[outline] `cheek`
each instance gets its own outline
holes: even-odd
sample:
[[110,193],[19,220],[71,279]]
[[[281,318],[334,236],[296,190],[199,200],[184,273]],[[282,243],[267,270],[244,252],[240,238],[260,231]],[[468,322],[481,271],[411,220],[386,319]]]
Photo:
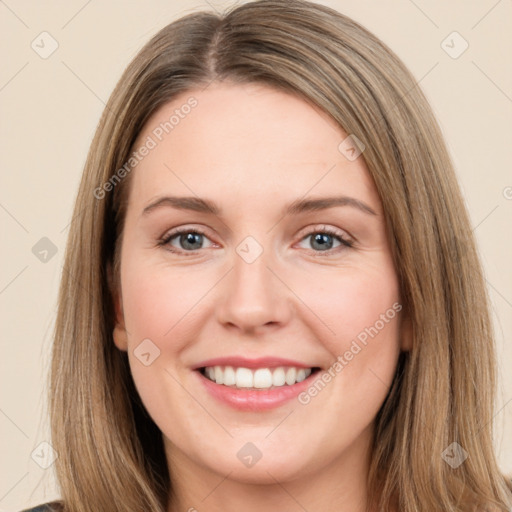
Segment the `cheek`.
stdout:
[[132,345],[145,338],[153,340],[159,347],[169,351],[178,351],[180,347],[180,340],[184,338],[183,331],[194,317],[196,309],[200,310],[200,301],[209,289],[207,276],[196,272],[192,276],[184,269],[167,269],[161,265],[151,267],[135,264],[126,266],[125,279],[123,283],[123,305],[126,324]]
[[170,421],[168,415],[170,410],[180,410],[183,417],[192,422],[196,421],[200,422],[202,413],[178,383],[184,378],[181,355],[194,340],[200,339],[208,304],[208,293],[219,278],[208,269],[191,271],[183,267],[173,267],[160,261],[156,263],[147,258],[126,256],[123,262],[122,273],[123,309],[128,338],[128,353],[132,375],[137,389],[148,411],[158,425],[167,427],[168,433],[178,427],[175,421]]
[[385,398],[393,379],[400,350],[399,335],[401,308],[397,277],[391,264],[376,267],[354,268],[332,273],[324,279],[315,279],[315,286],[307,288],[306,283],[302,283],[302,295],[307,304],[329,329],[322,328],[323,335],[320,339],[331,355],[331,363],[323,379],[305,392],[300,401],[313,415],[325,416],[334,411],[350,415],[351,421],[346,423],[347,428],[361,430],[371,422]]
[[[398,341],[397,324],[401,309],[398,282],[393,267],[389,265],[381,265],[380,267],[346,268],[316,275],[314,279],[297,276],[293,277],[295,285],[294,290],[314,315],[310,324],[323,325],[321,341],[333,355],[339,355],[349,349],[352,341],[357,339],[363,344],[375,338],[382,340]],[[315,331],[320,332],[318,326]],[[306,318],[305,314],[301,317]]]
[[[180,438],[184,431],[196,432],[191,426],[201,424],[204,412],[200,410],[190,398],[179,383],[183,377],[179,367],[180,355],[192,340],[199,337],[201,324],[194,321],[195,315],[201,311],[200,298],[209,290],[204,276],[191,278],[185,269],[169,269],[160,264],[150,265],[142,259],[126,258],[123,273],[123,307],[128,337],[128,353],[131,370],[135,385],[147,410],[158,426],[172,438]],[[173,411],[178,411],[188,426],[183,429],[182,422],[176,421]]]

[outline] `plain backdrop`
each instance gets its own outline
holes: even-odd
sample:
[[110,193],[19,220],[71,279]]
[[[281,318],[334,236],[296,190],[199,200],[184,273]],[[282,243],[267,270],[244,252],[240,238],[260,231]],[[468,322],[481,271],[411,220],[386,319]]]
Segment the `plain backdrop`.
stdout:
[[[0,69],[1,149],[0,219],[2,230],[0,281],[1,334],[0,441],[0,511],[14,511],[58,496],[55,484],[50,463],[48,424],[45,412],[46,375],[56,304],[56,297],[73,202],[90,142],[104,105],[124,68],[146,41],[162,27],[184,14],[203,9],[223,11],[231,2],[193,0],[148,2],[81,0],[44,2],[10,0],[0,1],[0,20],[2,65]],[[508,0],[453,1],[433,0],[331,0],[322,2],[359,21],[389,45],[409,67],[432,104],[446,138],[468,206],[484,266],[493,309],[499,355],[500,385],[496,416],[496,448],[503,471],[512,474],[512,228],[512,66],[512,2]]]

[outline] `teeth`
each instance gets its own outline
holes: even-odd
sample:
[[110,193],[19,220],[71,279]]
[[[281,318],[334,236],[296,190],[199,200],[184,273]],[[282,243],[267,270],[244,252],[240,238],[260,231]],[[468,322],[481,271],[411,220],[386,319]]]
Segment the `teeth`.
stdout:
[[233,367],[229,366],[224,369],[224,376],[223,381],[224,385],[229,386],[235,385],[236,381],[236,375],[234,370]]
[[254,373],[254,387],[262,389],[269,388],[273,385],[272,374],[270,369],[257,369]]
[[284,368],[280,367],[275,369],[272,375],[272,384],[275,386],[282,386],[286,383],[285,377],[285,373]]
[[[235,385],[238,387],[249,388],[253,387],[253,380],[254,380],[252,371],[246,368],[237,368],[235,375],[236,379]],[[217,368],[221,371],[219,367],[215,367],[217,372]],[[216,384],[219,384],[218,379]]]
[[311,374],[311,368],[279,367],[273,369],[265,368],[261,368],[254,370],[242,367],[236,368],[229,366],[224,367],[220,366],[204,368],[204,375],[210,380],[219,384],[240,388],[270,389],[272,387],[280,387],[285,385],[291,385],[304,380]]
[[215,380],[217,384],[223,384],[224,376],[224,372],[223,372],[221,367],[216,366],[215,368],[214,366],[214,374]]
[[286,372],[285,381],[287,385],[293,385],[296,381],[297,370],[295,368],[291,367]]

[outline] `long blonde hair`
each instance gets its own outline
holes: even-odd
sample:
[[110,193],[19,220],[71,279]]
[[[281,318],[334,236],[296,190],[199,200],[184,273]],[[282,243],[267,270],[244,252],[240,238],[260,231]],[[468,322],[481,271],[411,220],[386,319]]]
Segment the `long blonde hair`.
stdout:
[[[52,442],[59,455],[55,466],[66,512],[165,511],[172,487],[159,430],[143,407],[132,380],[126,354],[116,349],[112,340],[114,321],[112,291],[116,285],[116,254],[121,234],[131,175],[105,186],[128,161],[136,138],[152,113],[181,93],[224,79],[236,83],[260,82],[297,95],[328,113],[347,133],[356,135],[365,145],[364,159],[382,200],[403,301],[413,328],[412,350],[400,357],[393,386],[377,417],[369,478],[371,505],[387,512],[392,502],[403,512],[509,510],[511,503],[510,483],[499,472],[492,444],[492,424],[495,393],[495,356],[486,289],[468,218],[447,150],[430,107],[413,77],[390,49],[357,23],[330,8],[301,0],[263,0],[240,5],[221,16],[206,12],[190,14],[166,26],[152,38],[128,66],[109,99],[88,154],[71,224],[61,285],[51,369],[50,402]],[[470,455],[459,467],[453,468],[441,457],[444,450],[455,441]]]

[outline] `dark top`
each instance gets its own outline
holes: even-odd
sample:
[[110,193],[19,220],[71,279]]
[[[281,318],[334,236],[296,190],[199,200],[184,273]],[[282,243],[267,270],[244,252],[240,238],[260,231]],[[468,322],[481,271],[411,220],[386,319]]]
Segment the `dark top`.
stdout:
[[40,505],[30,509],[27,509],[21,512],[56,512],[62,510],[62,509],[58,502],[51,502],[53,503],[48,503]]

